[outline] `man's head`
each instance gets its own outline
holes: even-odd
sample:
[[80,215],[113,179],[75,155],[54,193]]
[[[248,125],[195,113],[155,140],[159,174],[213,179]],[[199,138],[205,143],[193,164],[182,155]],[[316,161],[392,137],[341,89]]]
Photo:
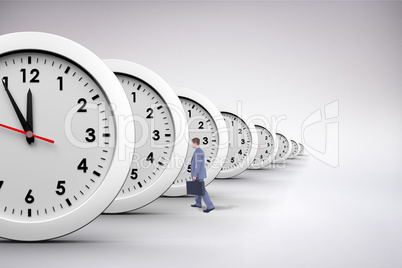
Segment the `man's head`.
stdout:
[[200,139],[196,137],[192,139],[192,147],[195,148],[198,146],[199,146],[200,142]]

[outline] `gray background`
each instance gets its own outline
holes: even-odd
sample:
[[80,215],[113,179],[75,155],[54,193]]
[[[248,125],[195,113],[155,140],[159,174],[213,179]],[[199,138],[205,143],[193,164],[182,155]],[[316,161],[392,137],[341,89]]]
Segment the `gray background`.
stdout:
[[[301,123],[313,112],[334,101],[339,100],[339,167],[333,168],[310,156],[301,157],[281,166],[261,171],[248,171],[233,179],[215,181],[208,188],[216,210],[207,215],[189,206],[193,201],[193,197],[175,198],[161,198],[152,204],[131,214],[114,216],[102,216],[90,225],[71,235],[51,242],[28,244],[0,240],[0,265],[17,264],[34,267],[85,267],[89,266],[110,267],[210,266],[243,267],[401,267],[402,225],[401,167],[400,162],[402,123],[401,89],[402,83],[402,4],[398,2],[305,2],[301,1],[281,2],[40,2],[0,2],[0,34],[22,31],[44,31],[64,36],[84,45],[103,58],[120,58],[135,61],[157,72],[173,86],[181,86],[200,91],[219,106],[235,105],[242,100],[244,112],[250,115],[287,116],[279,125],[279,130],[296,139],[301,139]],[[325,146],[325,126],[319,125],[307,134],[310,146],[322,150]]]

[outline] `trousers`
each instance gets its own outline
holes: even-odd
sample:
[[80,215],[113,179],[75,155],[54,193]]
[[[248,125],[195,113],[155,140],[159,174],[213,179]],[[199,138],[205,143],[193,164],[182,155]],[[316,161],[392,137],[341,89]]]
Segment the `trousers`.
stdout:
[[207,207],[207,209],[211,209],[215,207],[214,206],[210,199],[209,195],[205,187],[205,194],[203,196],[199,195],[196,195],[195,199],[196,205],[201,207],[202,206],[201,201],[201,196],[203,200]]

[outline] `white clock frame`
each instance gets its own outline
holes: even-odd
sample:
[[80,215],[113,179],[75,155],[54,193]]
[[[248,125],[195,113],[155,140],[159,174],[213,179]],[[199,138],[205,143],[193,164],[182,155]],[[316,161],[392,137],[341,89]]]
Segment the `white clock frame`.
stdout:
[[[274,160],[277,152],[278,146],[277,148],[276,133],[272,134],[272,133],[270,130],[263,126],[258,124],[255,124],[256,129],[257,127],[257,126],[265,129],[270,133],[273,138],[273,147],[274,147],[272,155],[269,156],[267,160],[268,161],[263,161],[263,164],[259,165],[260,164],[254,164],[252,162],[248,169],[260,169],[268,167]],[[257,151],[258,153],[258,148]]]
[[299,149],[298,156],[301,155],[305,154],[304,153],[304,145],[301,143],[299,143]]
[[[159,75],[147,68],[139,64],[124,60],[106,59],[104,61],[114,73],[119,73],[134,77],[145,82],[151,86],[162,98],[171,112],[175,136],[174,139],[174,146],[170,161],[177,161],[186,158],[188,143],[188,126],[183,107],[178,97],[172,88]],[[154,201],[167,191],[180,172],[184,163],[184,161],[180,165],[168,165],[162,173],[160,177],[141,193],[125,198],[115,200],[104,213],[119,213],[131,211],[147,205]]]
[[[131,159],[134,148],[119,138],[125,137],[129,140],[134,140],[134,129],[130,130],[125,130],[125,126],[119,126],[117,118],[131,116],[131,108],[119,82],[116,77],[101,59],[89,50],[77,43],[68,39],[55,35],[45,33],[33,32],[21,32],[0,36],[0,55],[21,51],[38,51],[46,53],[51,53],[61,57],[66,58],[89,73],[93,79],[97,82],[109,100],[110,104],[115,104],[119,107],[113,113],[116,126],[116,144],[112,162],[108,172],[102,183],[94,193],[82,204],[70,212],[56,218],[44,221],[27,222],[13,221],[5,219],[0,217],[0,236],[7,239],[25,241],[38,241],[51,239],[63,236],[78,230],[91,222],[99,216],[110,204],[118,193],[122,186],[128,173],[132,159]],[[118,160],[118,149],[125,147],[130,156],[126,159]],[[122,135],[123,131],[126,136]]]
[[[245,171],[251,164],[255,157],[257,152],[258,146],[258,137],[256,129],[254,123],[250,120],[248,116],[243,113],[240,117],[235,111],[233,111],[230,109],[225,109],[221,110],[222,117],[224,113],[228,113],[236,116],[242,120],[247,126],[250,132],[251,136],[251,145],[250,154],[246,157],[244,166],[239,166],[239,168],[228,170],[221,170],[219,174],[215,177],[217,178],[222,179],[230,178],[238,175]],[[226,145],[229,146],[229,144]]]
[[[219,173],[224,163],[228,150],[228,131],[223,117],[221,113],[217,107],[207,98],[203,95],[196,91],[187,88],[177,87],[173,87],[178,96],[189,99],[195,102],[199,105],[203,107],[211,116],[216,124],[219,137],[218,138],[218,152],[210,167],[207,171],[207,178],[204,178],[205,186],[209,185],[216,177]],[[166,196],[181,196],[186,195],[186,184],[179,186],[174,186],[174,184],[163,194]],[[191,142],[189,139],[189,147]]]
[[297,147],[298,151],[294,156],[293,157],[291,152],[288,158],[288,159],[292,159],[298,156],[298,152],[301,150],[300,149],[299,143],[292,139],[290,141],[292,144],[292,151],[293,149],[293,144],[292,142],[296,143],[298,147],[298,149]]
[[[277,160],[275,159],[274,159],[273,163],[284,163],[288,158],[290,154],[292,149],[292,145],[290,139],[285,135],[281,133],[277,132],[276,134],[282,135],[288,142],[289,146],[289,149],[287,153],[282,158]],[[278,147],[277,154],[279,150],[279,142],[276,143],[278,143]],[[276,156],[274,157],[276,158]],[[278,139],[277,140],[278,142]]]

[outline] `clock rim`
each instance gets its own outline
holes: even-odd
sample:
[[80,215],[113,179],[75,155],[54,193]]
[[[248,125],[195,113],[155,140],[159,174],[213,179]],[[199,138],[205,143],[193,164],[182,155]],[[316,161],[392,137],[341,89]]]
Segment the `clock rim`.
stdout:
[[303,150],[304,149],[304,145],[301,143],[299,143],[299,148],[300,148],[298,153],[298,157],[299,156],[304,154],[304,150],[302,153],[301,149],[303,146]]
[[253,164],[253,161],[252,163],[249,167],[248,169],[252,169],[253,170],[258,169],[262,169],[268,167],[273,161],[277,152],[277,148],[276,143],[277,145],[276,136],[277,135],[272,135],[271,131],[270,131],[265,127],[259,124],[255,124],[255,128],[259,127],[263,128],[268,131],[273,138],[273,142],[274,142],[273,146],[274,148],[272,154],[268,158],[267,157],[268,161],[263,161],[263,163],[261,164]]
[[[292,141],[297,144],[298,148],[298,151],[297,152],[293,157],[291,153],[288,158],[289,159],[293,159],[297,157],[298,156],[298,152],[300,151],[299,143],[294,140],[295,139],[290,139],[291,143]],[[293,149],[293,142],[292,144],[292,151]]]
[[247,157],[245,161],[245,166],[239,168],[228,170],[221,170],[217,176],[216,178],[223,179],[227,179],[239,175],[245,171],[251,164],[256,155],[258,147],[258,137],[256,129],[254,124],[246,114],[242,113],[242,116],[238,116],[236,112],[231,110],[231,109],[226,108],[221,110],[221,114],[226,113],[234,115],[240,118],[246,125],[249,129],[251,136],[251,146],[250,153]]
[[[279,132],[277,132],[275,133],[281,135],[288,141],[289,147],[290,147],[288,151],[283,158],[276,160],[275,161],[276,155],[273,161],[273,163],[278,164],[278,163],[282,163],[286,162],[286,161],[288,158],[290,154],[293,147],[291,143],[289,138],[285,135]],[[278,144],[278,152],[279,150],[279,142]]]
[[[157,74],[144,66],[130,61],[118,59],[105,59],[104,61],[114,73],[125,74],[145,82],[155,90],[165,102],[171,114],[175,136],[175,142],[172,153],[170,157],[169,162],[173,159],[185,159],[187,154],[188,140],[188,126],[184,110],[180,101],[177,95],[167,82]],[[145,206],[153,202],[166,192],[176,179],[182,168],[184,161],[179,168],[175,164],[173,167],[165,168],[161,175],[153,182],[151,186],[139,193],[125,198],[115,200],[103,213],[110,214],[126,212],[136,210]],[[123,88],[124,95],[126,93]],[[131,112],[131,104],[130,109]]]
[[[223,165],[228,152],[228,131],[223,116],[220,111],[214,103],[206,97],[200,93],[194,90],[188,88],[180,87],[173,87],[179,98],[181,97],[186,98],[191,100],[195,102],[199,105],[203,107],[211,116],[215,123],[217,127],[218,136],[218,152],[212,164],[214,167],[209,168],[207,171],[207,176],[204,180],[206,186],[210,184],[216,177],[219,173]],[[180,196],[187,195],[186,184],[179,186],[173,186],[174,184],[164,193],[164,196]],[[191,142],[189,138],[189,143]]]
[[[122,176],[128,174],[132,155],[134,148],[129,145],[125,145],[129,153],[130,157],[123,160],[118,160],[118,151],[123,141],[118,138],[124,130],[124,126],[119,126],[118,117],[131,115],[131,109],[127,100],[124,94],[118,90],[121,86],[118,80],[102,60],[87,48],[67,38],[52,34],[40,32],[18,32],[0,36],[0,55],[22,51],[32,51],[52,54],[67,59],[90,75],[93,80],[97,83],[109,104],[116,104],[119,108],[111,113],[115,121],[116,131],[116,144],[109,170],[106,174],[104,179],[95,192],[80,205],[69,212],[57,217],[41,221],[27,222],[18,221],[2,218],[0,218],[0,237],[12,240],[25,241],[40,241],[52,239],[64,236],[76,231],[82,228],[97,218],[111,203],[119,192],[125,180],[126,176]],[[134,130],[123,133],[130,140],[134,140]]]

